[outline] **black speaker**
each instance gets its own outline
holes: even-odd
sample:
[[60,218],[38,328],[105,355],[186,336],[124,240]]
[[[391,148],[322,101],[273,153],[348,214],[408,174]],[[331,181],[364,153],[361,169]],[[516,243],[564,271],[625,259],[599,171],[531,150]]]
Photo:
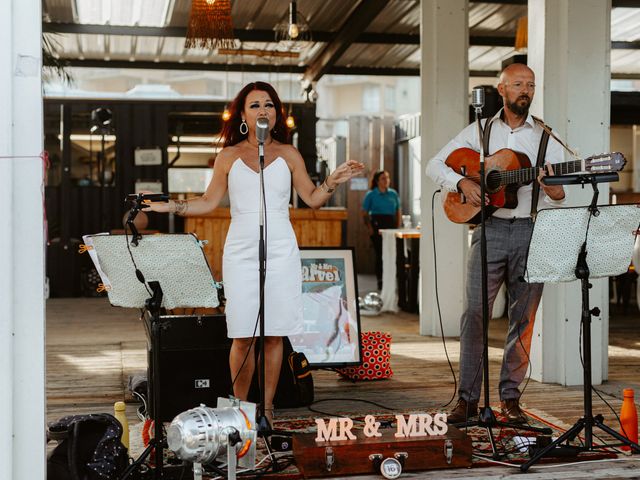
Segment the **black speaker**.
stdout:
[[[150,407],[152,413],[153,393],[153,369],[157,367],[159,374],[158,382],[160,410],[159,414],[162,421],[170,421],[179,413],[198,406],[202,403],[210,407],[216,407],[218,397],[228,397],[231,391],[231,382],[229,366],[229,356],[231,341],[227,336],[225,316],[220,314],[207,316],[161,316],[159,322],[160,329],[159,342],[159,365],[154,365],[152,343],[149,337],[148,362],[149,367],[148,376]],[[151,332],[149,321],[146,319],[148,338]]]

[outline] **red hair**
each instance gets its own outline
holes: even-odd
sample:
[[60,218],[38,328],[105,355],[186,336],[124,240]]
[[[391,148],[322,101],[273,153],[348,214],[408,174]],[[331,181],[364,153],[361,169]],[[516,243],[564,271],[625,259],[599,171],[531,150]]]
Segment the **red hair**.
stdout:
[[274,104],[276,112],[276,121],[274,127],[270,133],[272,138],[282,143],[288,143],[289,135],[289,131],[285,121],[285,114],[282,103],[276,91],[269,83],[259,81],[252,82],[243,87],[233,100],[229,108],[230,115],[230,119],[224,123],[221,133],[221,139],[224,147],[235,145],[247,138],[247,134],[240,133],[240,126],[242,122],[242,114],[248,94],[253,91],[264,91],[269,95]]

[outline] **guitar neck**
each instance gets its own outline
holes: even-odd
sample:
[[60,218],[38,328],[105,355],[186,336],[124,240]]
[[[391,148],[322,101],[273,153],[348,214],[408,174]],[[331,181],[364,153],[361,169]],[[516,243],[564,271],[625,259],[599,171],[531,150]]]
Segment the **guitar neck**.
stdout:
[[[519,183],[526,183],[538,178],[538,169],[535,167],[504,171],[500,172],[501,178],[500,184],[505,185]],[[583,160],[575,160],[573,161],[565,162],[553,164],[554,175],[563,175],[583,171]]]

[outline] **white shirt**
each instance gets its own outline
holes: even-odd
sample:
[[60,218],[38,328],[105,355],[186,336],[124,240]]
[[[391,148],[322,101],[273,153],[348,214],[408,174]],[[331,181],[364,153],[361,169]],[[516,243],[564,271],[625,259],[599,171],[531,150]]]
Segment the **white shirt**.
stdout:
[[[494,153],[502,148],[506,148],[526,154],[529,158],[532,166],[535,166],[541,138],[543,131],[542,127],[535,122],[529,113],[523,125],[512,130],[510,126],[501,119],[502,109],[494,116],[492,128],[490,133],[489,150],[486,155]],[[477,124],[473,122],[464,129],[432,158],[427,164],[426,173],[430,178],[444,189],[456,193],[458,182],[465,177],[456,172],[444,163],[449,155],[458,148],[469,148],[479,151]],[[493,213],[493,217],[504,218],[518,218],[530,216],[533,182],[519,188],[517,192],[518,206],[513,209],[500,208]],[[559,163],[564,161],[564,153],[563,148],[552,136],[549,140],[545,159],[545,163]],[[538,209],[547,208],[555,208],[564,204],[566,200],[566,190],[563,200],[553,200],[546,195],[541,187]],[[485,118],[483,126],[487,123]]]

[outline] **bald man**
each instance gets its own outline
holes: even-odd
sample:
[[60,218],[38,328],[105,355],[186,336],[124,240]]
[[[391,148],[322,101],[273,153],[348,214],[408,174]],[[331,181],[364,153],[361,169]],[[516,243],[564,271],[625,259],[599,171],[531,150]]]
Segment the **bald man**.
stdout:
[[[500,208],[486,221],[489,309],[490,313],[497,293],[503,282],[507,284],[509,325],[505,343],[499,386],[502,413],[510,422],[523,423],[527,421],[519,403],[521,393],[519,387],[525,376],[529,362],[529,353],[535,314],[542,294],[543,284],[531,284],[517,280],[524,272],[526,257],[533,226],[531,214],[534,181],[519,188],[517,192],[518,205],[513,209]],[[557,207],[564,203],[565,193],[562,186],[547,186],[539,181],[548,173],[553,174],[552,164],[564,161],[562,146],[551,136],[545,148],[542,122],[528,114],[535,91],[535,76],[533,71],[524,64],[512,64],[502,71],[499,80],[498,91],[503,100],[503,107],[494,117],[483,122],[483,140],[487,156],[506,148],[526,154],[535,166],[540,151],[546,167],[540,169],[537,181],[539,185],[537,208]],[[461,321],[460,350],[460,378],[457,405],[449,412],[448,421],[454,424],[471,420],[478,415],[478,406],[483,377],[482,362],[483,345],[480,235],[481,226],[474,229],[468,257],[465,308]],[[458,174],[444,163],[447,157],[456,149],[465,147],[480,151],[477,127],[475,121],[462,131],[431,159],[426,168],[426,174],[446,191],[463,193],[467,201],[475,206],[481,206],[481,195],[479,183]]]

